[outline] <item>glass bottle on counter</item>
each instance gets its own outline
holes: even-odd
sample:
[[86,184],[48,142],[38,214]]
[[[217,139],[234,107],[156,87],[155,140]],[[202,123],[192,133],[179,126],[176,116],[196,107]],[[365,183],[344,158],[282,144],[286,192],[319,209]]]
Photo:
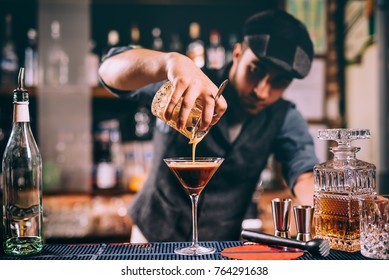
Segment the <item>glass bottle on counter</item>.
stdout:
[[24,68],[21,68],[19,73],[18,82],[18,88],[14,90],[13,95],[14,110],[13,125],[11,134],[3,156],[3,165],[2,169],[3,173],[3,216],[4,232],[3,237],[5,253],[15,255],[25,255],[41,251],[43,247],[43,221],[42,198],[42,161],[41,156],[30,127],[29,104],[29,94],[24,88]]
[[338,142],[338,146],[329,148],[334,157],[326,162],[319,164],[314,167],[314,207],[315,237],[328,240],[332,249],[350,252],[354,252],[360,250],[360,242],[359,209],[358,200],[363,197],[374,196],[374,191],[376,183],[376,168],[373,164],[365,162],[356,158],[356,154],[361,148],[350,145],[353,140],[370,138],[370,131],[366,129],[326,129],[318,131],[318,138],[324,140],[333,140]]
[[17,56],[15,43],[13,38],[12,29],[12,15],[8,14],[5,17],[5,40],[1,46],[0,63],[1,86],[15,86],[17,79],[17,73],[19,65],[19,61]]

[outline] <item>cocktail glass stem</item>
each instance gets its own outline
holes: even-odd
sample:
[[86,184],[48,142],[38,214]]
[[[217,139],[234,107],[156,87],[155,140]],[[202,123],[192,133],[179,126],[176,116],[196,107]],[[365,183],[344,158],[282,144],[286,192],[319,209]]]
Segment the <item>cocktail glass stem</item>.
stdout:
[[191,194],[193,195],[190,195],[192,206],[192,247],[197,247],[198,245],[198,236],[197,217],[197,212],[198,198],[199,196],[195,194]]

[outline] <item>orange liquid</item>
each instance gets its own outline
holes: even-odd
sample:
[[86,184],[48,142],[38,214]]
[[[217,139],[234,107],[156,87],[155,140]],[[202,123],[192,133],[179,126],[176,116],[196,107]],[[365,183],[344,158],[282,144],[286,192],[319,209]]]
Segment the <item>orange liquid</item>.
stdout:
[[221,163],[209,162],[194,162],[189,161],[187,162],[176,162],[169,165],[169,167],[173,172],[190,195],[194,194],[199,195],[211,178],[218,168]]
[[198,142],[194,142],[192,145],[192,162],[195,162],[195,157],[196,147]]
[[360,244],[359,242],[360,234],[359,211],[358,198],[349,199],[347,195],[343,195],[334,193],[325,193],[318,196],[314,194],[314,201],[315,211],[314,215],[315,233],[315,237],[326,239],[329,241],[331,249],[342,250],[342,251],[353,252],[360,250]]

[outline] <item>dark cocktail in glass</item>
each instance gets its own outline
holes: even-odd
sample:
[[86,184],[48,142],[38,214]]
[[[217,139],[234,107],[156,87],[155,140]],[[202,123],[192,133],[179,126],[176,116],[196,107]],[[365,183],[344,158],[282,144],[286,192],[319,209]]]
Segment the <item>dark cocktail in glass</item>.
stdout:
[[198,244],[197,215],[197,205],[200,194],[220,165],[224,159],[216,157],[200,157],[193,159],[190,157],[180,157],[178,158],[170,158],[164,159],[165,162],[172,171],[189,194],[192,204],[192,222],[193,236],[192,243],[189,247],[179,248],[175,248],[175,253],[183,255],[201,255],[215,253],[215,248],[203,247]]

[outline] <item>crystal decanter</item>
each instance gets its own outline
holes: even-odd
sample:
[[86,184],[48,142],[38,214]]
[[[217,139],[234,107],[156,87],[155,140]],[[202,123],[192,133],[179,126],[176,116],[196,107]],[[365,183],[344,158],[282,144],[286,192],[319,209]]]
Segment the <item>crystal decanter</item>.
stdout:
[[334,147],[330,147],[330,151],[334,154],[333,158],[323,163],[315,165],[314,170],[314,184],[315,188],[314,197],[314,204],[315,210],[314,214],[315,232],[316,238],[320,238],[328,240],[332,249],[350,252],[354,252],[360,250],[359,206],[357,201],[361,198],[375,195],[376,175],[376,169],[375,165],[356,159],[356,153],[361,149],[350,145],[353,140],[370,138],[370,131],[367,129],[325,129],[318,131],[318,138],[324,140],[332,140],[337,141],[338,145]]

